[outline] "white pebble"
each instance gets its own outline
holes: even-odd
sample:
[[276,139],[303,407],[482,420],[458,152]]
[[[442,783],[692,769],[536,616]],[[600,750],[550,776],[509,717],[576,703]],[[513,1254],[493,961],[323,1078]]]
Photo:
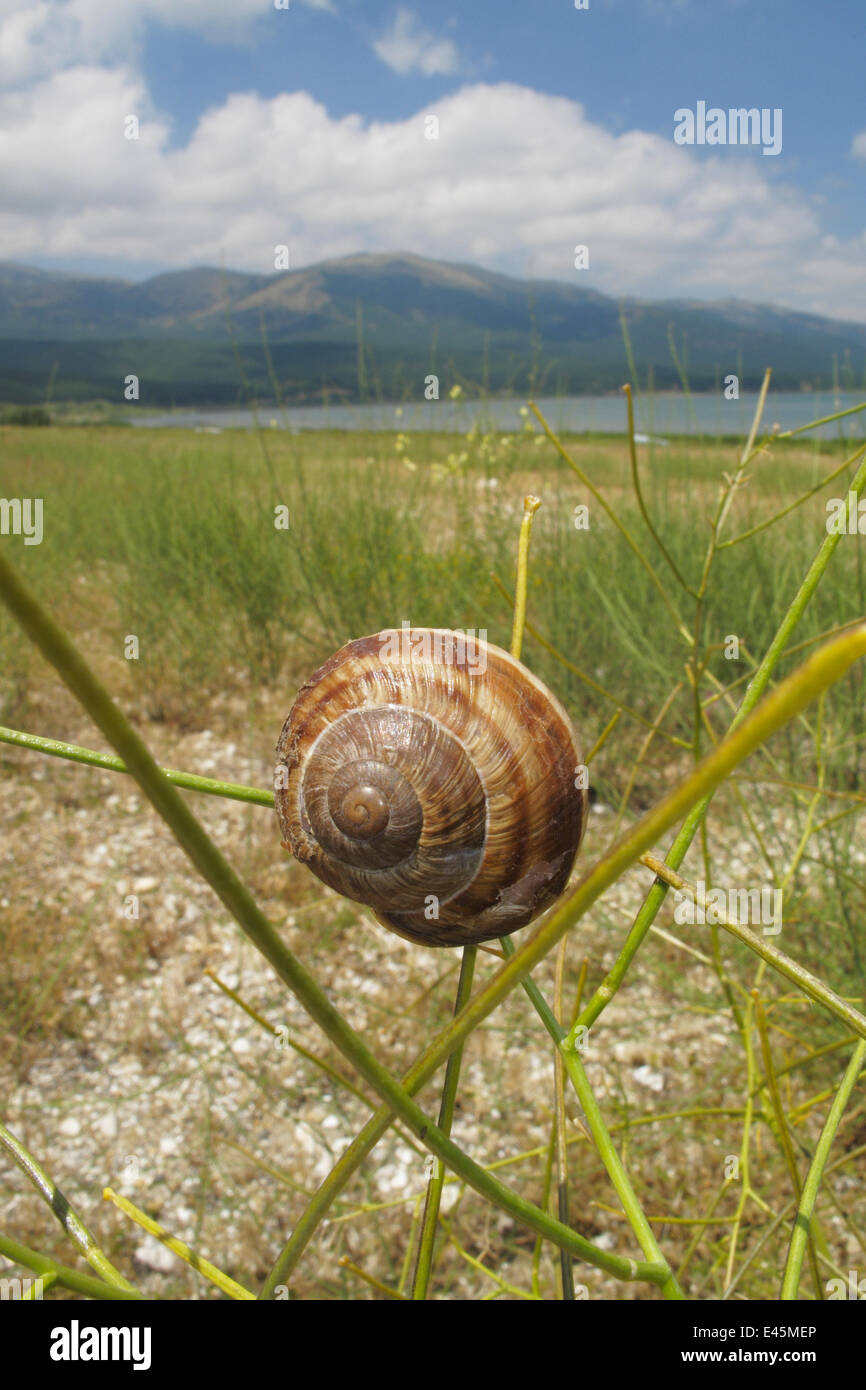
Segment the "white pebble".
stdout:
[[137,1261],[146,1267],[161,1272],[169,1272],[175,1268],[176,1258],[165,1246],[149,1234],[135,1250],[134,1254]]
[[151,876],[136,878],[133,882],[133,891],[137,894],[143,894],[151,892],[155,890],[159,887],[159,880]]

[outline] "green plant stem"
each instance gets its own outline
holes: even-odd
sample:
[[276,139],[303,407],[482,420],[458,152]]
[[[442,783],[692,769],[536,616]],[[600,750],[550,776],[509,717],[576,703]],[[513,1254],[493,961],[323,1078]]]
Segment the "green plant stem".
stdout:
[[[521,986],[532,1004],[537,1014],[557,1047],[566,1035],[566,1030],[560,1023],[535,982],[528,975],[521,980]],[[500,944],[506,957],[510,960],[516,953],[517,949],[512,938],[500,938]]]
[[[795,1209],[798,1204],[797,1199],[791,1199],[774,1218],[770,1225],[764,1229],[752,1250],[723,1294],[722,1301],[726,1301],[731,1299],[739,1283],[780,1226]],[[825,1174],[829,1175],[850,1162],[855,1161],[866,1154],[866,1144],[853,1149],[825,1168]]]
[[390,1288],[382,1282],[362,1269],[351,1261],[347,1256],[342,1256],[338,1262],[341,1267],[347,1269],[387,1299],[397,1301],[409,1301],[403,1293]]
[[[653,728],[652,721],[638,711],[620,701],[617,696],[598,683],[571,662],[548,641],[532,623],[526,622],[525,629],[539,645],[592,690],[615,705],[619,714],[624,713],[646,727]],[[496,575],[492,573],[491,577],[495,586],[509,607],[513,608],[514,601],[507,588]],[[663,730],[659,730],[660,735],[676,746],[689,749],[693,746],[689,742]]]
[[866,401],[858,405],[842,410],[821,418],[811,421],[807,424],[775,435],[775,439],[786,439],[811,430],[823,425],[862,411],[866,408]]
[[[648,1259],[666,1263],[602,1120],[600,1111],[581,1065],[577,1063],[583,1083],[578,1087],[574,1064],[575,1054],[564,1055],[560,1043],[565,1031],[533,982],[527,976],[522,983],[545,1026],[553,1025],[553,1035],[557,1045],[555,1055],[555,1081],[557,1101],[556,1146],[558,1211],[561,1222],[568,1223],[568,1200],[563,1079],[563,1069],[567,1072],[586,1114],[589,1104],[596,1123],[590,1127],[611,1180],[623,1203],[624,1210]],[[526,607],[528,572],[528,553],[533,515],[541,503],[530,495],[524,501],[524,515],[520,535],[511,652],[518,660],[521,656]],[[563,1299],[573,1302],[574,1292],[572,1265],[567,1252],[560,1248]],[[635,484],[641,506],[645,511],[636,472],[633,413],[630,388],[625,387],[628,402],[630,442],[635,471]],[[560,1003],[565,940],[564,935],[560,942],[557,967],[557,993]],[[662,1288],[665,1297],[683,1297],[672,1272]],[[507,956],[511,942],[504,937],[501,943]]]
[[[96,752],[80,746],[19,731],[0,726],[0,742],[25,748],[36,752],[119,773],[129,773],[130,769],[121,758]],[[186,789],[274,808],[274,796],[272,792],[243,785],[224,782],[173,769],[161,768],[161,773],[171,783]]]
[[[570,1223],[569,1183],[565,1099],[565,1073],[562,1055],[558,1046],[554,1051],[554,1117],[552,1134],[551,1171],[555,1165],[557,1209],[560,1220]],[[557,949],[554,1001],[555,1016],[559,1019],[562,1015],[562,999],[568,938],[563,936]],[[562,1301],[575,1301],[574,1277],[572,1263],[566,1252],[559,1250],[561,1294]]]
[[0,1253],[15,1263],[32,1270],[38,1275],[80,1294],[84,1297],[100,1300],[141,1301],[143,1297],[138,1291],[106,1282],[61,1264],[52,1258],[31,1249],[5,1236],[0,1235]]
[[[826,534],[759,667],[749,684],[729,727],[728,736],[736,732],[754,710],[765,691],[792,633],[798,624],[818,585],[841,538],[838,534]],[[668,885],[658,878],[647,894],[613,967],[592,996],[578,1021],[578,1025],[591,1026],[614,996],[667,895]],[[711,792],[690,809],[664,861],[675,870],[679,869],[712,800]],[[858,495],[866,483],[866,460],[863,460],[849,488]]]
[[[640,389],[637,369],[623,301],[619,303],[618,319],[624,342],[624,346],[627,362],[634,386],[635,394],[640,396]],[[652,367],[648,375],[648,391],[652,393]]]
[[[0,549],[0,595],[19,624],[52,665],[118,753],[190,859],[256,947],[344,1056],[348,1058],[387,1104],[386,1127],[392,1111],[401,1117],[416,1136],[474,1189],[556,1245],[564,1244],[574,1255],[622,1279],[662,1283],[668,1278],[667,1266],[655,1266],[607,1254],[511,1190],[468,1157],[439,1130],[351,1028],[309,972],[293,954],[182,799],[178,790],[165,778],[141,739],[65,634],[31,592],[4,553]],[[431,1069],[435,1071],[477,1023],[450,1041]],[[490,1012],[513,985],[509,978],[503,994],[490,994],[483,1016]]]
[[534,402],[530,401],[529,406],[541,425],[546,435],[563,459],[581,480],[613,523],[648,574],[677,630],[690,647],[692,643],[692,637],[676,610],[658,574],[639,546],[609,503],[577,463],[568,453],[557,436],[551,429]]
[[[445,1177],[445,1170],[440,1160],[434,1160],[433,1171],[428,1182],[421,1228],[421,1234],[413,1281],[412,1299],[423,1302],[427,1297],[432,1270],[434,1247]],[[463,1051],[461,1046],[451,1053],[447,1062],[438,1120],[439,1129],[445,1134],[450,1135],[456,1101]],[[460,972],[453,1013],[458,1014],[470,997],[477,952],[477,946],[470,945],[463,948]]]
[[[678,819],[679,813],[726,777],[735,765],[768,737],[785,717],[792,717],[809,698],[820,670],[830,684],[844,669],[834,664],[834,675],[825,668],[832,648],[838,658],[846,639],[840,636],[784,681],[740,729],[715,748],[698,768],[633,827],[616,845],[612,846],[517,951],[509,940],[501,942],[509,959],[493,979],[431,1043],[402,1080],[410,1095],[422,1087],[454,1047],[466,1037],[536,965],[564,934],[641,853]],[[334,1166],[303,1214],[266,1281],[265,1290],[272,1290],[289,1276],[324,1213],[387,1129],[391,1118],[386,1106],[376,1113]],[[552,1037],[559,1042],[563,1032],[536,986],[528,979],[524,985]],[[866,628],[859,628],[856,654],[866,653]],[[803,681],[811,667],[808,685]]]
[[53,1181],[34,1157],[8,1128],[0,1122],[0,1144],[26,1175],[49,1207],[67,1234],[93,1269],[108,1283],[118,1288],[135,1293],[135,1288],[111,1263],[100,1248],[94,1237],[61,1190]]
[[740,1026],[746,1057],[746,1097],[739,1157],[739,1188],[734,1219],[730,1234],[730,1243],[724,1278],[724,1288],[731,1282],[738,1239],[744,1212],[750,1199],[757,1200],[751,1184],[750,1163],[750,1145],[754,1106],[753,1096],[754,1092],[755,1064],[752,1031],[753,1000],[750,995],[747,1002],[745,1015]]
[[634,414],[631,387],[626,383],[621,389],[626,394],[627,408],[627,426],[632,483],[640,511],[646,526],[678,582],[687,593],[697,599],[697,593],[686,581],[657,531],[648,512],[641,486],[638,465],[634,426]]
[[[682,386],[684,397],[690,413],[696,434],[698,429],[697,418],[692,399],[688,378],[686,363],[681,360],[676,345],[673,323],[669,321],[667,329],[667,339],[670,353]],[[686,348],[687,337],[684,333],[684,353]]]
[[792,502],[771,516],[747,530],[725,541],[717,543],[717,551],[736,545],[770,527],[799,507],[825,487],[848,468],[854,465],[864,452],[864,447],[860,447],[837,468],[823,478],[813,487],[801,495]]
[[[664,1262],[664,1258],[642,1207],[604,1122],[602,1114],[590,1085],[577,1047],[569,1047],[566,1039],[558,1047],[565,1068],[576,1093],[594,1141],[630,1224],[647,1258]],[[683,1294],[673,1272],[669,1271],[668,1278],[660,1289],[666,1298],[683,1299]]]
[[[802,1192],[802,1183],[778,1084],[771,1048],[766,1013],[758,989],[752,989],[755,1008],[755,1021],[759,1036],[767,1090],[776,1131],[777,1141],[781,1149],[789,1175],[795,1200],[799,1202]],[[821,1301],[822,1291],[817,1261],[816,1249],[819,1243],[823,1244],[825,1254],[829,1253],[819,1231],[817,1219],[813,1219],[809,1239],[809,1257],[816,1299]]]
[[[716,924],[747,946],[758,956],[809,996],[850,1027],[855,1034],[866,1039],[866,1017],[828,987],[817,977],[770,942],[750,930],[743,924],[720,917]],[[654,856],[645,853],[640,860],[669,886],[696,898],[696,888],[673,869],[669,862],[661,861]]]
[[524,511],[519,534],[517,569],[510,654],[517,660],[521,658],[526,615],[528,576],[528,558],[533,518],[541,504],[540,499],[532,495],[527,495],[524,499]]
[[[522,983],[524,989],[555,1044],[557,1064],[564,1067],[587,1119],[591,1133],[612,1183],[622,1203],[623,1209],[647,1257],[664,1263],[664,1257],[607,1130],[584,1069],[579,1059],[579,1049],[569,1048],[565,1041],[567,1034],[531,977],[525,977]],[[680,1299],[684,1296],[672,1271],[668,1280],[661,1286],[664,1297]],[[516,949],[509,937],[500,942],[507,957],[513,956]],[[563,1272],[564,1289],[568,1288],[568,1276]]]
[[[375,1109],[375,1103],[358,1087],[348,1078],[324,1059],[287,1036],[285,1040],[285,1045],[307,1060],[326,1075],[338,1086],[346,1089],[353,1094],[368,1108]],[[227,985],[210,969],[206,969],[205,973],[224,994],[231,999],[273,1039],[279,1036],[279,1030],[254,1009],[234,990]]]
[[160,1224],[126,1198],[107,1188],[103,1192],[104,1199],[111,1202],[138,1226],[160,1242],[187,1265],[212,1283],[232,1299],[240,1301],[255,1301],[255,1295],[199,1254],[194,1251],[185,1243],[174,1237]]
[[[383,1107],[371,1119],[346,1150],[321,1185],[302,1214],[269,1277],[261,1296],[272,1296],[274,1289],[291,1275],[315,1230],[329,1208],[388,1128],[393,1117],[387,1107]],[[529,976],[520,983],[554,1041],[557,1045],[565,1034],[536,984]],[[433,1054],[424,1054],[403,1078],[403,1085],[410,1094],[414,1094],[436,1070],[436,1064],[430,1061]],[[499,941],[507,957],[513,956],[517,948],[509,937]]]
[[781,1300],[796,1299],[814,1211],[818,1193],[833,1142],[866,1055],[866,1041],[861,1039],[856,1046],[829,1111],[804,1182],[790,1243],[780,1295]]
[[[424,1301],[427,1297],[432,1269],[433,1253],[445,1175],[441,1162],[436,1162],[427,1187],[418,1253],[413,1282],[413,1301]],[[528,561],[533,519],[542,502],[534,494],[524,497],[524,511],[519,534],[515,595],[510,653],[518,661],[521,657],[526,612],[528,581]],[[450,1136],[462,1062],[462,1045],[448,1057],[438,1120],[440,1131]],[[463,951],[454,1010],[456,1015],[469,1000],[478,947],[468,945]]]

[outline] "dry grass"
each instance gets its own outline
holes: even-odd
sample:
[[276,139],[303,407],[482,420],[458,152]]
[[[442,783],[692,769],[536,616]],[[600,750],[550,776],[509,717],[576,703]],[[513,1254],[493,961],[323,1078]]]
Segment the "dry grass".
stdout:
[[[99,1197],[105,1184],[119,1189],[243,1283],[261,1282],[305,1201],[369,1113],[367,1104],[246,1014],[214,984],[213,971],[268,1023],[357,1082],[250,947],[126,779],[0,746],[0,1080],[6,1121],[47,1165],[117,1263],[153,1295],[212,1297],[203,1281],[160,1254]],[[120,516],[106,489],[119,470],[132,490],[117,503],[132,508],[146,495],[147,470],[185,489],[185,443],[174,433],[7,431],[7,490],[55,498],[54,555],[27,557],[37,581],[163,764],[267,787],[276,739],[298,684],[338,641],[401,619],[484,626],[501,642],[508,627],[486,573],[496,566],[507,580],[520,501],[527,491],[542,493],[530,611],[567,652],[652,713],[671,669],[638,646],[602,646],[613,619],[589,601],[572,616],[566,575],[588,576],[567,528],[581,485],[529,438],[450,479],[423,472],[457,446],[428,435],[409,450],[415,471],[396,453],[367,463],[382,438],[303,441],[313,513],[298,537],[303,575],[345,598],[347,616],[323,623],[301,587],[284,599],[274,670],[238,649],[239,624],[256,622],[226,561],[180,531],[161,571],[144,572],[132,525],[126,562],[116,536],[100,537]],[[677,1264],[694,1231],[672,1220],[704,1214],[741,1142],[744,1068],[740,1042],[698,929],[675,928],[670,904],[658,923],[681,941],[653,936],[591,1038],[587,1069],[668,1257]],[[450,1015],[457,968],[453,955],[410,947],[320,885],[282,852],[275,818],[266,810],[195,796],[194,809],[297,953],[384,1062],[399,1074]],[[519,992],[468,1043],[454,1132],[458,1141],[534,1200],[544,1202],[553,1108],[552,1049]],[[343,1255],[394,1288],[404,1279],[424,1182],[424,1154],[392,1129],[357,1175],[303,1260],[292,1288],[300,1297],[371,1298],[377,1294],[339,1261]],[[453,1298],[555,1296],[556,1262],[547,1248],[533,1272],[534,1239],[457,1183],[448,1185],[434,1293]],[[777,1066],[800,1062],[782,1081],[786,1108],[805,1104],[794,1133],[805,1153],[813,1144],[824,1109],[807,1103],[839,1077],[837,1053],[802,1064],[808,1050],[838,1038],[839,1030],[765,982]],[[92,747],[100,743],[39,658],[7,645],[5,722]],[[677,535],[711,505],[735,450],[708,444],[702,454],[672,448],[648,470],[648,496]],[[580,924],[569,945],[565,995],[570,1010],[582,961],[592,991],[610,965],[648,885],[640,868],[629,873]],[[571,1117],[571,1216],[576,1228],[622,1254],[634,1248],[598,1158]],[[783,946],[838,981],[845,978],[844,931],[837,898],[805,881]],[[221,499],[251,505],[262,482],[250,439],[208,438],[194,444],[202,516]],[[734,531],[763,507],[779,505],[833,466],[834,454],[791,449],[735,503]],[[862,1160],[837,1174],[821,1214],[833,1257],[843,1270],[863,1259],[855,1227],[863,1225]],[[19,1173],[6,1169],[0,1188],[0,1227],[35,1247],[71,1254]],[[709,831],[716,863],[746,881],[763,877],[761,856],[730,791],[715,803]],[[754,1128],[753,1181],[774,1212],[790,1198],[790,1183],[764,1114]],[[626,507],[627,461],[622,441],[573,443],[572,449],[615,504]],[[706,1227],[684,1281],[691,1297],[721,1296],[727,1226]],[[602,798],[617,805],[644,733],[623,720],[594,777]],[[751,807],[779,859],[791,854],[802,826],[789,797],[760,794]],[[640,769],[626,815],[653,803],[688,760],[657,741]],[[154,605],[148,668],[122,659],[132,583]],[[542,671],[573,708],[588,747],[611,712],[542,660]],[[394,504],[394,573],[363,566],[379,542],[369,502]],[[752,1298],[776,1297],[783,1233],[766,1246],[744,1286]],[[596,1298],[655,1297],[579,1267],[574,1274]],[[267,439],[279,486],[297,485],[292,441]],[[752,579],[732,573],[718,619],[736,624]],[[589,864],[611,833],[612,814],[595,812],[580,860]],[[622,609],[652,633],[653,597],[625,587]],[[853,1106],[834,1153],[862,1142],[863,1110]],[[724,948],[730,971],[748,989],[754,973],[744,950]],[[201,602],[178,624],[180,585],[201,582]],[[411,511],[424,518],[424,551],[399,523]],[[762,1227],[750,1208],[738,1247],[749,1252]],[[604,562],[611,593],[624,584],[618,551]],[[785,575],[797,571],[801,539],[793,528]],[[543,963],[537,983],[553,997],[552,961]],[[857,591],[828,599],[836,621]],[[703,865],[696,844],[683,870],[696,879]],[[129,893],[141,902],[137,921],[123,916]],[[737,1193],[729,1191],[716,1216],[730,1219]],[[768,590],[761,599],[775,621],[778,595]],[[814,512],[801,549],[814,549]],[[479,984],[497,964],[482,954]],[[435,1111],[435,1085],[421,1101]]]

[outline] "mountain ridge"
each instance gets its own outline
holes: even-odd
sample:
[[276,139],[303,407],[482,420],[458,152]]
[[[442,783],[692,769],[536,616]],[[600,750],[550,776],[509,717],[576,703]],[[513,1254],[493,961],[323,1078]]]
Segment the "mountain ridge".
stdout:
[[[68,389],[68,362],[75,359],[79,383],[89,390],[102,389],[112,344],[146,360],[152,385],[158,380],[160,396],[179,390],[178,404],[207,388],[205,356],[212,365],[243,346],[260,390],[263,351],[273,348],[291,375],[280,383],[288,398],[308,397],[311,392],[363,390],[357,378],[359,354],[379,376],[377,388],[390,396],[407,390],[407,372],[415,382],[449,361],[451,372],[494,390],[521,390],[546,380],[567,391],[607,389],[628,370],[623,318],[642,381],[651,373],[657,390],[679,381],[670,335],[694,389],[710,389],[732,372],[753,382],[771,365],[777,387],[859,385],[866,380],[866,326],[732,297],[721,300],[615,298],[578,283],[548,279],[523,280],[465,262],[440,261],[401,251],[351,254],[294,270],[260,274],[202,265],[163,272],[140,281],[44,270],[15,262],[0,261],[0,399],[17,399],[21,389],[31,399],[56,360],[60,394]],[[220,365],[217,398],[224,401],[229,378]],[[159,351],[171,366],[161,374]]]

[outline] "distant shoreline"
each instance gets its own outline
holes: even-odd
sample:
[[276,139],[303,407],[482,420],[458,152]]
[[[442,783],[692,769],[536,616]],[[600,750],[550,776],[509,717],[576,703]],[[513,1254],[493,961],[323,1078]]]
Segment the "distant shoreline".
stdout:
[[[539,433],[542,427],[529,410],[525,395],[422,402],[310,405],[262,403],[254,408],[190,408],[125,410],[119,419],[135,428],[183,428],[207,432],[240,429],[288,430],[294,433],[313,429],[401,434],[434,433],[465,435],[470,431],[505,434]],[[686,394],[676,391],[635,396],[635,433],[639,442],[663,445],[677,437],[741,438],[751,427],[759,393],[747,392],[733,401],[715,392]],[[843,411],[842,417],[816,427],[816,437],[860,439],[866,434],[866,395],[853,392],[769,392],[761,428],[761,433],[795,431]],[[551,429],[562,434],[626,436],[626,401],[622,392],[599,395],[537,397],[537,407]]]

